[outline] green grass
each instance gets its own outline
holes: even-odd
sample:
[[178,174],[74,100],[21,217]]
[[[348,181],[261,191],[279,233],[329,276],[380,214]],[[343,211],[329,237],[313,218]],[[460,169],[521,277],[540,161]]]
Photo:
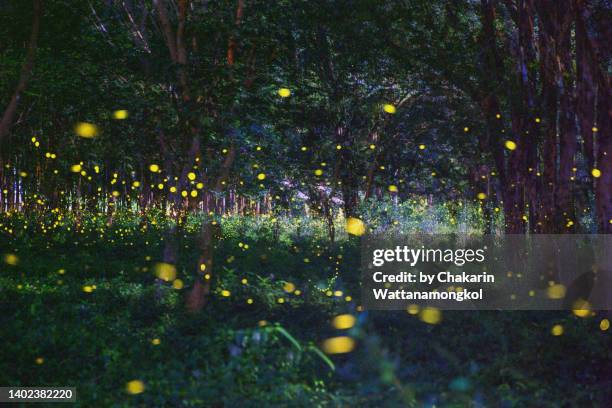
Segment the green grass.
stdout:
[[[52,231],[42,234],[39,221],[13,214],[4,216],[1,228],[14,230],[0,237],[0,254],[17,254],[18,265],[0,265],[0,384],[28,386],[75,386],[78,391],[78,406],[441,406],[446,407],[479,406],[603,406],[610,386],[604,378],[612,347],[609,332],[599,330],[600,315],[585,320],[566,312],[444,312],[440,324],[430,325],[405,312],[359,312],[359,242],[340,233],[338,242],[330,246],[323,222],[313,219],[231,217],[219,219],[223,232],[215,250],[214,295],[202,314],[186,314],[183,297],[192,283],[198,257],[198,219],[189,220],[180,234],[177,273],[186,286],[181,290],[156,280],[151,270],[163,253],[165,220],[158,215],[155,224],[141,230],[137,218],[123,213],[109,229],[101,217],[85,216],[80,234],[68,216]],[[350,353],[326,357],[319,349],[323,339],[346,334],[357,340],[357,347]],[[431,226],[431,208],[419,216],[414,208],[403,218],[382,213],[368,220],[370,226],[398,218],[402,227]],[[329,321],[342,312],[357,316],[357,324],[348,330],[334,330]],[[140,380],[146,385],[143,394],[129,395],[125,390],[127,381]],[[283,291],[283,284],[291,281],[302,293],[298,296]],[[563,324],[564,334],[555,338],[549,332],[554,324]],[[434,211],[444,227],[443,209]],[[88,294],[82,287],[93,285],[97,288]],[[230,297],[221,296],[220,290],[230,290]],[[342,291],[342,296],[328,296],[329,292]]]

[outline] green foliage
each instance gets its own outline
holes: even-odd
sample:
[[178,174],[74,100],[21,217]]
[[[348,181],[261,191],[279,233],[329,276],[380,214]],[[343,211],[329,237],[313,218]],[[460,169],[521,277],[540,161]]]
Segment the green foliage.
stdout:
[[[17,213],[3,215],[2,225],[14,231],[10,241],[5,234],[0,242],[0,254],[14,253],[20,262],[0,265],[0,333],[4,342],[0,354],[0,383],[18,385],[40,384],[77,386],[80,406],[120,406],[285,405],[288,401],[297,406],[420,406],[424,405],[461,406],[472,404],[522,406],[535,403],[541,406],[596,404],[601,365],[592,362],[609,358],[608,334],[598,329],[598,318],[581,319],[561,313],[444,312],[442,324],[429,326],[404,312],[356,312],[359,296],[358,243],[342,235],[333,247],[327,239],[325,225],[309,218],[300,218],[301,232],[296,233],[296,221],[259,217],[221,217],[222,235],[216,245],[212,298],[202,314],[190,315],[184,309],[185,294],[192,284],[197,257],[199,222],[193,217],[182,228],[177,276],[186,283],[182,291],[153,278],[153,265],[160,260],[167,227],[173,225],[160,214],[149,214],[146,229],[138,216],[118,212],[112,227],[106,227],[102,217],[83,216],[78,230],[73,217],[65,217],[63,225],[43,235],[39,221]],[[430,207],[418,199],[415,204],[394,210],[391,202],[369,210],[368,223],[381,227],[397,216],[404,223],[426,231],[448,231],[435,220],[465,211],[465,219],[479,215],[478,207],[463,208],[449,204]],[[351,335],[359,344],[352,353],[326,356],[319,347],[324,339],[340,335]],[[357,315],[357,325],[346,331],[333,329],[329,320],[343,312]],[[145,392],[132,396],[125,392],[126,382],[137,379],[145,383]],[[550,330],[553,324],[563,324],[564,336],[551,337]],[[299,295],[285,291],[288,281],[301,291]],[[279,235],[263,224],[281,223]],[[329,257],[341,260],[338,270],[330,267]],[[232,295],[224,297],[220,290],[228,290]]]

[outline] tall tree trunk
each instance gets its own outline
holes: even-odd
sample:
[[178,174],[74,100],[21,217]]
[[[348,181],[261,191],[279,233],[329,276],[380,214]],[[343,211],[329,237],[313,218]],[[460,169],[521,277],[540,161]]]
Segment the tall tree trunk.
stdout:
[[537,62],[534,29],[534,16],[535,12],[533,0],[519,0],[516,15],[518,34],[517,49],[515,53],[518,57],[517,76],[520,93],[515,103],[520,103],[520,108],[513,111],[520,112],[521,130],[520,145],[523,165],[521,169],[524,181],[524,196],[529,208],[529,224],[531,232],[538,232],[541,226],[539,222],[540,202],[538,191],[539,184],[537,174],[538,164],[538,144],[541,139],[540,128],[534,120],[534,113],[537,105],[535,93],[537,88],[535,67]]
[[[504,85],[503,64],[496,42],[495,18],[496,20],[495,2],[491,0],[481,0],[481,21],[483,28],[482,38],[483,56],[483,74],[485,94],[481,103],[485,116],[489,138],[488,142],[492,150],[502,187],[504,205],[505,229],[507,233],[524,233],[524,223],[522,219],[524,208],[523,183],[520,170],[525,166],[522,160],[523,156],[520,152],[522,148],[520,141],[517,137],[518,152],[509,155],[506,163],[503,150],[504,142],[501,123],[497,118],[501,111],[497,95],[500,89],[500,85]],[[520,131],[520,126],[516,122],[513,129],[515,132]]]
[[[344,205],[344,217],[352,217],[356,215],[359,196],[358,195],[358,181],[355,174],[356,170],[352,165],[352,154],[350,149],[340,149],[338,161],[339,161],[337,170],[339,178],[341,182],[341,188]],[[348,144],[350,130],[346,126],[338,125],[335,132],[335,142],[343,146]],[[335,189],[335,185],[331,189]]]
[[[213,275],[213,252],[215,239],[221,232],[220,225],[213,223],[212,217],[208,217],[202,222],[200,241],[200,257],[196,273],[196,279],[194,285],[186,297],[186,306],[189,311],[193,313],[200,311],[205,307],[208,301],[211,290],[211,283]],[[226,185],[230,170],[235,159],[236,150],[232,144],[222,164],[219,175],[212,191],[214,193],[218,193],[222,192]]]
[[[199,312],[205,307],[208,302],[211,290],[212,272],[214,243],[216,235],[214,229],[221,235],[221,230],[219,224],[214,224],[212,218],[208,217],[203,222],[201,229],[200,246],[201,254],[196,272],[196,279],[194,285],[188,294],[185,300],[187,310],[193,313]],[[222,192],[226,188],[230,170],[235,160],[236,154],[236,149],[232,141],[232,143],[222,164],[212,192],[217,194]],[[235,36],[232,36],[228,44],[227,54],[227,63],[229,68],[232,68],[235,62],[235,54],[237,45]],[[238,28],[241,24],[244,11],[244,0],[238,0],[235,16],[235,27]]]
[[598,114],[598,156],[596,165],[602,174],[596,181],[596,187],[595,191],[598,226],[598,232],[603,233],[612,234],[612,133],[612,110],[610,104],[610,99],[612,95],[608,81],[600,84],[598,95],[598,101],[599,105]]
[[582,16],[581,10],[584,5],[579,5],[576,10],[576,56],[577,78],[576,90],[577,92],[576,103],[580,132],[583,142],[583,154],[586,159],[587,167],[591,170],[594,166],[595,161],[594,152],[594,136],[596,109],[596,82],[595,75],[592,69],[592,61],[596,60],[588,39],[585,22]]
[[33,14],[32,27],[30,35],[27,53],[25,59],[16,88],[10,101],[6,108],[0,121],[0,163],[2,155],[2,144],[5,137],[9,132],[10,128],[13,123],[22,94],[25,90],[31,75],[38,43],[40,27],[40,23],[42,12],[42,0],[33,0]]
[[557,84],[558,74],[557,54],[556,49],[557,16],[554,11],[556,8],[552,2],[547,0],[535,2],[539,17],[540,61],[540,74],[542,82],[542,115],[533,120],[540,119],[543,130],[543,138],[542,155],[543,161],[540,212],[541,233],[550,233],[555,231],[555,187],[557,180],[557,140],[558,92]]
[[559,109],[559,159],[558,176],[555,193],[555,227],[558,232],[575,231],[577,223],[571,192],[571,178],[573,174],[572,169],[574,165],[574,157],[577,150],[577,139],[574,96],[573,65],[573,59],[571,51],[571,24],[574,20],[574,0],[559,0],[556,5],[558,9],[557,58],[559,69],[559,77],[558,81],[560,94]]
[[595,33],[590,32],[586,27],[591,19],[590,12],[586,0],[578,0],[577,26],[584,28],[582,39],[590,51],[589,65],[590,71],[595,79],[597,85],[596,102],[596,120],[592,129],[596,129],[594,136],[596,155],[594,167],[601,172],[601,176],[595,179],[595,196],[598,231],[602,233],[612,233],[612,109],[610,99],[612,95],[610,84],[610,76],[607,71],[607,65],[610,59],[610,51],[606,44],[601,44],[598,40],[606,41],[609,37],[609,26],[604,23],[594,24]]

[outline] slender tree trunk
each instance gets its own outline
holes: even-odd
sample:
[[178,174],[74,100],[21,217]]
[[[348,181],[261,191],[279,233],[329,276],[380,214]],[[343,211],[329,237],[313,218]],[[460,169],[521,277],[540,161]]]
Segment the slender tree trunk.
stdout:
[[557,81],[558,77],[556,45],[556,28],[557,18],[554,5],[547,1],[540,1],[535,3],[538,8],[540,39],[540,73],[542,80],[542,115],[537,117],[541,120],[544,141],[542,151],[543,162],[540,213],[541,232],[550,233],[555,231],[555,186],[557,182],[557,136],[558,94]]
[[10,128],[13,123],[17,110],[18,105],[29,81],[34,63],[40,28],[40,23],[42,12],[42,0],[33,0],[33,18],[27,53],[23,64],[18,83],[11,99],[4,111],[0,124],[0,166],[1,162],[2,143],[5,137],[9,132]]
[[609,48],[599,43],[598,39],[606,40],[609,36],[609,26],[604,23],[600,25],[595,25],[596,29],[603,30],[594,35],[586,29],[587,22],[591,19],[586,0],[578,0],[578,6],[578,29],[582,23],[585,45],[590,50],[589,69],[596,81],[597,86],[596,101],[596,118],[593,128],[596,156],[593,168],[599,170],[601,174],[600,178],[595,178],[595,196],[598,232],[603,233],[612,233],[612,124],[612,107],[610,102],[612,95],[610,84],[610,76],[606,69],[610,59]]
[[516,55],[518,56],[517,77],[521,96],[516,101],[522,105],[519,109],[522,123],[521,130],[521,150],[523,165],[521,170],[524,181],[524,194],[525,200],[529,207],[529,224],[531,232],[538,232],[541,226],[539,222],[540,202],[538,191],[539,184],[537,174],[538,164],[538,152],[537,148],[541,138],[540,130],[534,120],[534,111],[537,105],[535,94],[537,88],[535,67],[537,63],[534,29],[534,0],[519,0],[517,8],[517,17],[518,37]]
[[[196,279],[194,285],[186,297],[186,307],[191,312],[197,312],[203,309],[208,302],[211,289],[211,284],[213,268],[213,253],[215,237],[221,233],[219,224],[213,224],[211,217],[207,216],[202,224],[200,240],[200,249],[201,253],[196,274]],[[235,159],[236,152],[233,144],[229,150],[223,163],[214,187],[213,192],[219,193],[223,191],[227,181],[231,167]],[[217,234],[214,233],[217,229]]]
[[594,136],[596,101],[596,82],[592,68],[592,62],[595,58],[588,39],[585,24],[581,14],[581,5],[576,9],[576,51],[577,83],[576,87],[577,93],[577,111],[579,122],[580,132],[583,142],[583,153],[589,169],[593,168],[595,163],[594,150]]
[[[501,113],[499,101],[496,95],[500,92],[500,85],[504,85],[503,70],[503,64],[496,43],[495,21],[496,17],[494,0],[481,0],[481,20],[483,27],[482,39],[483,55],[483,74],[485,94],[481,103],[485,116],[489,138],[488,143],[493,152],[493,156],[496,164],[503,193],[505,224],[506,233],[524,233],[525,226],[522,218],[524,209],[523,181],[521,175],[521,170],[524,166],[520,152],[522,148],[520,134],[515,135],[518,150],[517,154],[512,153],[508,156],[507,163],[504,157],[504,139],[503,128],[496,116]],[[520,132],[520,127],[515,121],[513,131]]]
[[561,0],[557,2],[559,23],[560,27],[557,36],[557,59],[559,67],[560,100],[559,105],[559,159],[558,176],[555,194],[555,224],[556,230],[561,232],[576,231],[577,222],[571,190],[574,161],[574,157],[577,150],[577,137],[575,113],[573,69],[573,60],[571,52],[571,23],[574,19],[573,0]]
[[612,92],[610,91],[609,76],[601,79],[598,92],[598,120],[597,124],[598,152],[596,167],[601,173],[600,177],[596,179],[596,187],[595,191],[598,228],[599,233],[612,233],[612,129],[612,111],[610,101],[612,97]]
[[[196,280],[192,288],[186,298],[186,304],[187,310],[193,313],[201,311],[207,304],[211,290],[213,256],[214,242],[215,235],[213,231],[214,228],[218,229],[221,234],[220,225],[213,225],[211,218],[207,216],[206,220],[202,223],[200,243],[201,255],[196,273]],[[220,193],[226,188],[230,170],[235,160],[236,152],[235,146],[232,144],[222,164],[212,192],[215,193]],[[229,68],[232,68],[235,62],[235,54],[237,45],[235,36],[232,36],[228,44],[227,54],[227,61]],[[244,11],[244,0],[238,0],[235,16],[235,25],[237,29],[241,24]],[[201,272],[205,272],[204,276]]]

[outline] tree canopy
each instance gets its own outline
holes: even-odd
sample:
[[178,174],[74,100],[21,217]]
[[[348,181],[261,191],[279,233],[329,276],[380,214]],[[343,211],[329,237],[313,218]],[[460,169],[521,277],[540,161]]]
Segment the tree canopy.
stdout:
[[[347,215],[354,214],[359,201],[388,194],[404,197],[416,193],[476,199],[484,193],[489,208],[503,207],[507,231],[564,232],[585,229],[610,231],[608,135],[609,50],[606,42],[608,10],[603,2],[464,1],[460,2],[279,2],[274,3],[186,1],[168,2],[90,2],[77,5],[63,1],[3,3],[2,93],[7,101],[17,94],[15,110],[10,102],[2,124],[3,204],[27,201],[27,195],[41,193],[51,206],[67,205],[76,197],[104,201],[114,193],[119,206],[137,199],[142,207],[168,200],[178,209],[187,203],[180,195],[194,180],[203,182],[202,192],[225,191],[252,198],[268,195],[275,207],[301,188],[309,198],[316,199],[313,190],[326,185],[326,196],[339,198]],[[580,226],[583,213],[597,214],[597,227]],[[185,178],[193,166],[198,180]],[[149,172],[151,163],[160,166],[160,172]]]

